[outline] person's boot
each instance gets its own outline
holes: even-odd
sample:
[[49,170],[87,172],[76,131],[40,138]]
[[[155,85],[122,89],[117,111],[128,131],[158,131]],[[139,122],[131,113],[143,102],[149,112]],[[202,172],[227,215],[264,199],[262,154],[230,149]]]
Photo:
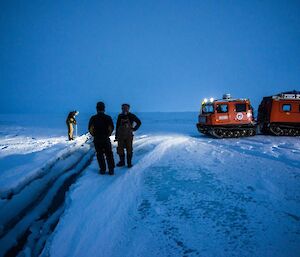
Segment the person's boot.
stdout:
[[125,155],[119,155],[120,159],[120,160],[117,164],[118,168],[119,167],[125,166]]
[[127,164],[128,168],[131,168],[133,166],[132,163],[132,154],[127,154]]
[[100,174],[103,175],[105,174],[106,170],[101,170],[100,168]]
[[109,175],[114,175],[114,169],[110,169],[109,171]]

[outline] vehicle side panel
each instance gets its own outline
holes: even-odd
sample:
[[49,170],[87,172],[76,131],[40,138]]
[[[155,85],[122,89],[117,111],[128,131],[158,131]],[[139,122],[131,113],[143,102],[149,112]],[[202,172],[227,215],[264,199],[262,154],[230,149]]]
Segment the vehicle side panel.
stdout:
[[[270,116],[270,123],[275,123],[279,122],[284,123],[300,123],[300,101],[298,100],[281,100],[273,99],[272,106],[272,108]],[[283,111],[284,107],[289,107],[290,105],[290,111]]]
[[[251,123],[253,119],[252,116],[252,110],[250,110],[250,105],[248,101],[246,102],[239,102],[236,101],[232,102],[221,102],[215,103],[215,110],[214,114],[211,115],[211,125],[225,125],[229,124],[234,125],[246,124]],[[228,106],[228,112],[220,113],[217,112],[217,105],[225,105],[227,104]],[[237,112],[236,109],[236,104],[246,104],[246,111]]]

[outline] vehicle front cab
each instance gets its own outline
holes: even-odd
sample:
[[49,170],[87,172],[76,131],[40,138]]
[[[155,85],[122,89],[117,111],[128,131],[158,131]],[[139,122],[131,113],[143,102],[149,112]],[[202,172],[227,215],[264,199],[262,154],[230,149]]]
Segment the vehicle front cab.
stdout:
[[237,126],[245,124],[254,124],[253,109],[248,99],[220,99],[222,100],[207,101],[203,101],[198,119],[197,127],[200,132],[204,133],[208,133],[209,129],[213,127],[224,126],[224,127],[231,126]]

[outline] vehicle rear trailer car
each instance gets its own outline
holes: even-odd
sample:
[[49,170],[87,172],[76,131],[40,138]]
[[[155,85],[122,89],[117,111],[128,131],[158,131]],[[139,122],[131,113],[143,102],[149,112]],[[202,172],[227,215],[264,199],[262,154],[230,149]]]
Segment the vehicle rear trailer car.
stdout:
[[269,134],[279,136],[300,136],[300,91],[291,91],[289,92],[285,92],[275,95],[267,97],[264,97],[262,101],[259,106],[258,113],[258,122],[261,133],[265,134]]

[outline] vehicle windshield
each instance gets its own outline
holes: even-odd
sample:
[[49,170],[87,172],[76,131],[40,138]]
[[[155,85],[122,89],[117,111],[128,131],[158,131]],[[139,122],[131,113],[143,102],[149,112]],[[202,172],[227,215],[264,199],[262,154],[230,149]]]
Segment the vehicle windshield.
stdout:
[[214,111],[214,107],[212,103],[206,103],[208,104],[203,104],[202,107],[202,113],[205,113],[203,114],[208,113],[213,113]]

